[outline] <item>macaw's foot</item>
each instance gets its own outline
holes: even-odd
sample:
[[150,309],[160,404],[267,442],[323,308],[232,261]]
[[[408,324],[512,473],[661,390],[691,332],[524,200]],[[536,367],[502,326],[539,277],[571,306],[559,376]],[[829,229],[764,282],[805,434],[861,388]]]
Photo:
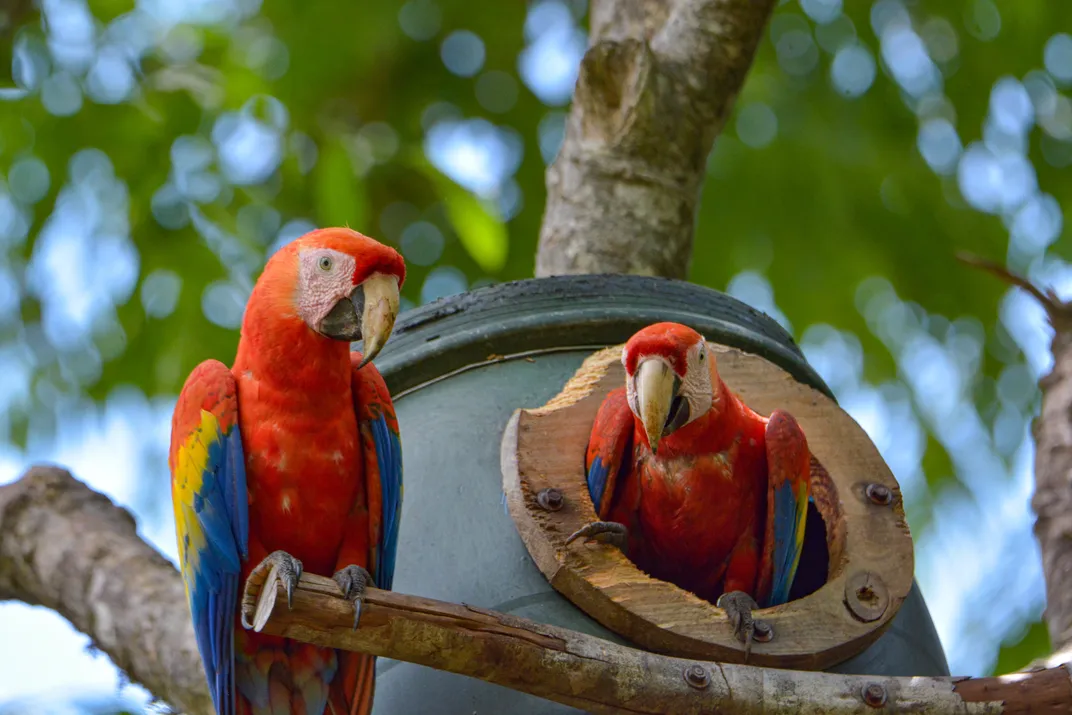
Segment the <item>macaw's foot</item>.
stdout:
[[568,544],[582,537],[586,541],[598,541],[616,546],[624,553],[627,551],[628,531],[625,525],[617,522],[601,521],[596,521],[587,524],[569,536],[565,543]]
[[266,583],[273,567],[275,567],[278,579],[284,584],[287,595],[288,608],[292,608],[293,602],[293,592],[300,579],[303,569],[302,562],[284,551],[278,550],[270,554],[257,565],[251,572],[245,584],[242,602],[242,623],[247,628],[253,628],[253,618],[257,606],[257,602],[251,593],[251,589],[275,588],[275,583]]
[[334,574],[333,578],[340,588],[345,598],[353,603],[354,611],[353,630],[357,629],[361,615],[362,603],[367,586],[374,583],[372,576],[367,570],[360,566],[354,565],[348,565]]
[[745,662],[747,662],[750,652],[751,644],[755,634],[755,621],[751,612],[758,609],[758,604],[750,595],[742,591],[725,592],[717,599],[716,606],[724,609],[733,625],[735,635],[745,646]]

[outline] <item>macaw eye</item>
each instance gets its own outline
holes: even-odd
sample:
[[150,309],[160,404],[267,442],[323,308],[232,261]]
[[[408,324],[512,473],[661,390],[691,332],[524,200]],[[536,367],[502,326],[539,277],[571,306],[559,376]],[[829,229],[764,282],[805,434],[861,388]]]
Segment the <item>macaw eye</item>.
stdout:
[[699,358],[699,362],[704,362],[705,358],[706,351],[704,347],[705,346],[701,346],[699,353],[698,360]]
[[331,257],[327,256],[323,256],[318,260],[318,265],[321,270],[326,272],[331,270],[333,266],[333,262]]

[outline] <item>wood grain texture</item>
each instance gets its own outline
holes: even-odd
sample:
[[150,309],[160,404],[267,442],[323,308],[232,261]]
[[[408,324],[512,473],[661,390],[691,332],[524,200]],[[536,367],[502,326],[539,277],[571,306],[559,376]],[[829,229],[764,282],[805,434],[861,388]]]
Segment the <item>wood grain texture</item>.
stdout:
[[264,632],[331,647],[396,659],[475,678],[595,713],[703,715],[837,715],[860,714],[965,715],[1010,713],[1048,715],[1072,712],[1072,676],[1066,664],[1055,664],[1034,672],[986,678],[886,677],[821,673],[692,660],[650,653],[577,632],[486,609],[371,588],[367,591],[360,627],[352,629],[352,608],[331,579],[303,573],[289,610],[283,585],[270,574],[250,581],[243,601],[258,614]]
[[[749,406],[764,415],[779,407],[793,413],[807,436],[812,453],[825,470],[812,470],[816,501],[826,523],[830,563],[827,583],[813,594],[755,614],[771,625],[776,636],[768,643],[753,643],[750,664],[823,670],[861,652],[884,632],[912,586],[914,555],[897,482],[864,430],[829,398],[797,382],[768,360],[728,347],[709,343],[722,378]],[[625,382],[618,345],[592,354],[559,394],[541,408],[517,410],[503,435],[502,468],[508,508],[532,557],[554,588],[603,625],[648,650],[680,656],[742,663],[743,651],[723,610],[674,585],[645,575],[614,547],[600,543],[563,545],[568,535],[596,517],[584,476],[584,457],[591,425],[604,395]],[[561,491],[565,503],[559,511],[546,511],[537,504],[536,494],[550,486]],[[865,491],[872,482],[889,488],[892,498],[888,505],[874,504]]]
[[1067,665],[1060,665],[1047,669],[992,677],[955,679],[954,691],[968,702],[1002,702],[1004,715],[1066,715],[1072,712],[1072,679]]
[[[797,671],[699,661],[649,653],[584,634],[485,609],[371,588],[367,592],[359,628],[352,629],[352,608],[331,579],[303,573],[289,609],[283,585],[270,574],[250,582],[243,601],[260,615],[263,632],[321,645],[396,659],[475,678],[594,713],[705,715],[840,715],[874,713],[911,713],[915,715],[960,715],[1003,712],[1002,705],[988,694],[1000,695],[995,679],[957,681],[951,678],[889,678]],[[1023,676],[1022,702],[1048,696],[1062,679],[1071,684],[1068,671],[1062,666],[1051,671]],[[886,702],[878,710],[864,701],[867,687],[878,688]],[[1029,709],[1016,712],[1050,712]]]

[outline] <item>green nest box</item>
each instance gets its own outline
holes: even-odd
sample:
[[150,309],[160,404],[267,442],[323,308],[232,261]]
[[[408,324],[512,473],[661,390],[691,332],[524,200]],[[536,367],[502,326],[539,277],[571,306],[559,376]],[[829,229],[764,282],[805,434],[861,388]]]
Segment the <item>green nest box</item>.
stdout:
[[[679,281],[608,275],[537,279],[499,285],[449,298],[405,313],[376,362],[393,394],[402,435],[405,489],[394,590],[482,607],[673,655],[740,662],[740,650],[721,611],[670,584],[645,576],[609,545],[561,545],[573,524],[590,520],[594,513],[583,489],[583,443],[602,394],[621,383],[620,367],[605,348],[621,344],[644,325],[673,320],[700,331],[716,351],[728,385],[762,415],[781,400],[799,421],[829,476],[813,484],[817,505],[809,513],[804,552],[790,603],[755,614],[773,625],[774,639],[753,645],[750,664],[893,676],[942,676],[950,673],[927,607],[912,577],[912,550],[895,481],[860,428],[837,407],[830,392],[785,331],[774,320],[721,293]],[[574,709],[470,678],[381,657],[378,669],[374,714],[567,713]],[[579,426],[574,444],[560,444],[557,460],[531,462],[525,455],[525,440],[541,424],[571,419]],[[553,485],[565,495],[565,507],[539,512],[534,489]],[[606,588],[606,568],[631,574]],[[837,448],[840,439],[856,448]]]

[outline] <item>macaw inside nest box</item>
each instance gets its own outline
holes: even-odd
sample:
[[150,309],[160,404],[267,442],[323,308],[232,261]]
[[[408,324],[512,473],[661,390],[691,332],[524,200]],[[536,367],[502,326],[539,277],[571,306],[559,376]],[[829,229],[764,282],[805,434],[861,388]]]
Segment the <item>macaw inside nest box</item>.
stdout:
[[[723,381],[747,407],[764,417],[779,409],[790,413],[805,435],[811,455],[810,489],[801,556],[786,602],[751,612],[759,622],[746,661],[755,665],[816,670],[830,668],[862,652],[885,631],[913,586],[914,554],[898,484],[873,443],[860,426],[829,397],[801,383],[775,364],[761,357],[709,341],[707,345]],[[592,353],[555,398],[538,408],[517,410],[506,427],[502,443],[503,482],[509,512],[533,560],[554,588],[605,627],[646,649],[678,656],[730,662],[745,662],[747,653],[726,610],[672,583],[652,577],[640,569],[614,544],[568,538],[598,519],[586,475],[586,456],[593,424],[607,395],[625,384],[621,344]]]

